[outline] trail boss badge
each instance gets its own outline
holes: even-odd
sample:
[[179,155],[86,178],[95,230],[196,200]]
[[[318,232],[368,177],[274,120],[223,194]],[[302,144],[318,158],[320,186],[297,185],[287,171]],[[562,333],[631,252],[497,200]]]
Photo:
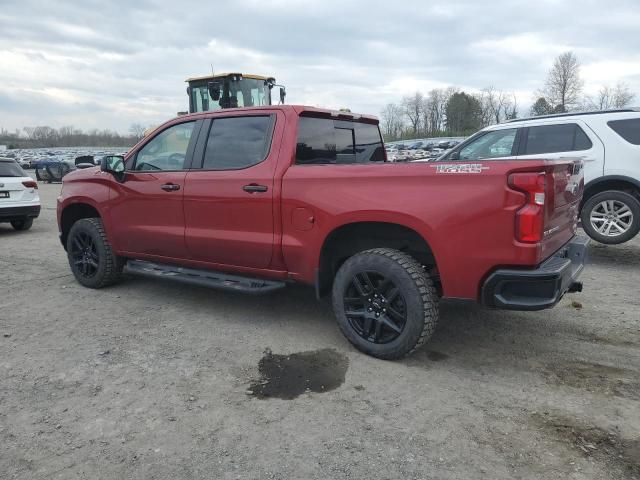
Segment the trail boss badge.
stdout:
[[489,167],[484,166],[481,164],[437,164],[431,166],[436,168],[436,173],[451,174],[465,173],[468,174],[480,174],[484,170],[489,169]]

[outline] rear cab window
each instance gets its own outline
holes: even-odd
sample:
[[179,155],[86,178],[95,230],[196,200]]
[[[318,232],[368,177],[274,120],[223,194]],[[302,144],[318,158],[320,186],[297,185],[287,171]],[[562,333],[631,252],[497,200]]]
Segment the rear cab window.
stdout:
[[351,164],[383,163],[387,159],[378,125],[360,122],[301,116],[299,120],[296,150],[296,165]]
[[626,141],[634,145],[640,145],[640,118],[630,119],[614,120],[607,122],[607,125]]

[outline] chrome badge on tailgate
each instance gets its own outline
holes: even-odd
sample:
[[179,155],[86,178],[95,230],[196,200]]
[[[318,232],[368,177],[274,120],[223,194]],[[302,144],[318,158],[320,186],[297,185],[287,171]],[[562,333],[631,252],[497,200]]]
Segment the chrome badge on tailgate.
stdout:
[[484,170],[490,169],[488,167],[481,164],[474,164],[469,163],[465,164],[443,164],[431,165],[436,168],[436,173],[451,174],[480,174]]

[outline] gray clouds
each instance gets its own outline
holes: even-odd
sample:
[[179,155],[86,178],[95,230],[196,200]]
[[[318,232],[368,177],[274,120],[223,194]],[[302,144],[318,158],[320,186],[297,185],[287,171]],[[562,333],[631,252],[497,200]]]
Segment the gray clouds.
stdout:
[[449,85],[472,90],[490,85],[517,93],[520,104],[529,104],[534,90],[542,86],[546,71],[556,55],[570,48],[582,61],[586,92],[597,90],[599,84],[625,81],[640,95],[640,37],[636,33],[640,20],[640,8],[636,0],[592,1],[542,0],[534,3],[514,0],[438,2],[317,1],[247,0],[228,2],[94,1],[70,1],[4,0],[0,14],[0,127],[10,128],[39,124],[59,125],[72,124],[80,128],[112,128],[124,132],[131,123],[155,124],[186,108],[185,77],[209,73],[211,62],[216,71],[240,71],[273,75],[288,86],[288,101],[377,114],[385,104],[413,91]]

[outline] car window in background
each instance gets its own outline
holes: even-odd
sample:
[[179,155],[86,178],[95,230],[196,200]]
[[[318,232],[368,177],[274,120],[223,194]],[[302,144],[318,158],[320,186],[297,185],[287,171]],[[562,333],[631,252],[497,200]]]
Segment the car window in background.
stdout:
[[15,161],[11,160],[12,161],[0,161],[0,177],[26,177],[27,175],[21,167]]
[[156,136],[150,141],[137,153],[134,170],[139,171],[178,170],[183,170],[187,151],[195,122],[188,122],[169,127]]
[[203,169],[214,170],[232,170],[246,168],[257,164],[266,159],[270,148],[273,128],[273,117],[266,115],[261,116],[250,116],[221,118],[213,120],[206,146]]
[[576,124],[561,124],[557,125],[548,125],[532,127],[528,128],[523,155],[543,154],[587,150],[592,148],[592,143],[581,128]]
[[635,118],[633,119],[627,119],[610,121],[606,124],[626,141],[634,145],[640,145],[640,118]]
[[459,160],[475,160],[507,157],[512,155],[517,129],[508,129],[489,131],[472,141],[461,149],[459,155]]
[[385,153],[379,130],[377,125],[364,123],[308,117],[301,117],[299,121],[296,160],[296,164],[349,164],[379,162],[385,162]]

